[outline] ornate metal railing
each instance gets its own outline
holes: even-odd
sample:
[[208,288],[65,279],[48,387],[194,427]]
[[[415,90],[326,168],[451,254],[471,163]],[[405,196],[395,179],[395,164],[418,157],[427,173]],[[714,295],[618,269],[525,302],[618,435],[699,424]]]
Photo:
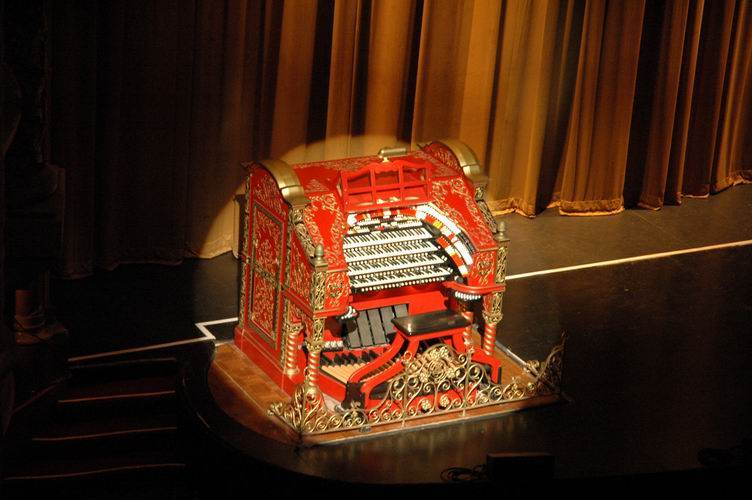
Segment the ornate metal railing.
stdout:
[[372,426],[380,425],[456,412],[464,413],[476,408],[509,403],[546,395],[559,394],[561,389],[564,347],[567,336],[563,335],[560,341],[552,350],[544,362],[529,361],[522,368],[531,378],[526,382],[515,376],[508,384],[494,383],[482,364],[472,361],[472,349],[465,353],[459,353],[447,344],[436,344],[414,357],[403,356],[400,361],[404,366],[403,371],[388,382],[384,398],[374,408],[329,409],[318,386],[304,383],[297,387],[290,401],[274,403],[269,410],[270,414],[277,416],[302,436],[316,434],[359,429],[366,430]]

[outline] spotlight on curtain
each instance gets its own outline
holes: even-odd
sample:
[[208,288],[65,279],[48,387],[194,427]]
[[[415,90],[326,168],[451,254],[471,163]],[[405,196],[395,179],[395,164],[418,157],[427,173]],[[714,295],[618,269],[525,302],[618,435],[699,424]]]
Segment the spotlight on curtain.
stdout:
[[61,273],[72,277],[91,273],[95,265],[111,268],[121,262],[141,261],[175,263],[187,256],[210,257],[229,250],[232,232],[232,199],[243,178],[238,163],[256,158],[285,156],[293,162],[373,153],[386,144],[409,144],[442,137],[455,137],[470,145],[488,170],[493,209],[533,216],[552,204],[565,214],[610,214],[635,205],[656,209],[687,196],[704,196],[752,178],[752,143],[745,136],[752,127],[752,5],[744,0],[643,2],[520,0],[499,1],[361,0],[100,2],[77,0],[51,3],[52,122],[50,127],[52,161],[67,168],[69,196],[66,209],[65,252]]

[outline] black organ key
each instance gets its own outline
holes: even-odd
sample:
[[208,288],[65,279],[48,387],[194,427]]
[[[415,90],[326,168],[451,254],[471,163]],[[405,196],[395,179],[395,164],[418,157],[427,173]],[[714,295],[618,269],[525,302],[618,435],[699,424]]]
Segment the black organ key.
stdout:
[[367,318],[369,326],[367,333],[367,338],[361,330],[361,342],[364,347],[370,347],[374,345],[374,328],[380,326],[380,322],[376,326],[373,322],[373,317],[372,310],[368,310],[362,315]]
[[394,310],[395,312],[394,316],[399,317],[408,316],[407,304],[399,304],[394,306]]
[[372,346],[373,342],[371,337],[370,326],[369,321],[366,314],[362,314],[362,311],[357,318],[358,329],[360,338],[358,347]]
[[352,323],[358,325],[348,332],[347,338],[347,343],[349,348],[361,348],[360,334],[359,329],[360,331],[360,314]]
[[391,306],[387,306],[389,307],[384,307],[380,308],[380,312],[382,321],[382,325],[384,326],[385,331],[385,335],[390,334],[394,332],[394,325],[392,324],[392,320],[394,317],[394,312]]
[[371,329],[373,344],[378,345],[386,343],[386,339],[384,329],[382,325],[381,317],[378,309],[368,309],[368,317]]

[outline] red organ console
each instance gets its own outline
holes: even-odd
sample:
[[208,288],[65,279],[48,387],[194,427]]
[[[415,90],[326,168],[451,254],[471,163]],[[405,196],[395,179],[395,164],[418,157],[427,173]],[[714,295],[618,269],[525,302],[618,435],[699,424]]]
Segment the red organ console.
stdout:
[[270,376],[273,381],[291,395],[300,384],[318,389],[343,408],[372,408],[380,403],[389,382],[400,375],[406,361],[440,342],[470,356],[498,384],[501,368],[494,354],[496,327],[501,318],[501,303],[504,287],[507,240],[496,224],[483,198],[487,181],[470,148],[456,141],[446,140],[421,146],[417,151],[385,149],[376,156],[292,165],[273,160],[248,164],[247,193],[242,254],[242,279],[239,323],[235,333],[235,344]]

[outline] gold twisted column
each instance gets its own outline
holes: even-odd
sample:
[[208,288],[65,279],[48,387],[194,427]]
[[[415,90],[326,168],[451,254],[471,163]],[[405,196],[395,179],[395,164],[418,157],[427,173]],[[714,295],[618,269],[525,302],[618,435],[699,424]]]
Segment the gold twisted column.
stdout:
[[285,374],[289,377],[298,373],[297,357],[300,334],[303,328],[302,323],[297,323],[287,322],[285,329]]
[[502,312],[501,314],[503,293],[497,292],[484,297],[484,303],[483,316],[485,324],[483,339],[482,344],[482,349],[484,353],[490,356],[494,353],[495,343],[497,332],[497,327],[502,318]]
[[310,387],[314,386],[318,387],[318,382],[320,367],[320,357],[323,346],[323,340],[324,318],[315,318],[312,324],[312,331],[306,340],[306,345],[308,352],[308,359],[305,371],[305,384]]
[[320,368],[320,360],[321,346],[313,345],[307,342],[308,352],[308,363],[305,370],[305,383],[309,386],[317,386]]
[[473,346],[472,332],[473,320],[474,316],[471,303],[464,300],[457,300],[458,311],[470,324],[464,329],[463,334],[463,341],[466,350]]

